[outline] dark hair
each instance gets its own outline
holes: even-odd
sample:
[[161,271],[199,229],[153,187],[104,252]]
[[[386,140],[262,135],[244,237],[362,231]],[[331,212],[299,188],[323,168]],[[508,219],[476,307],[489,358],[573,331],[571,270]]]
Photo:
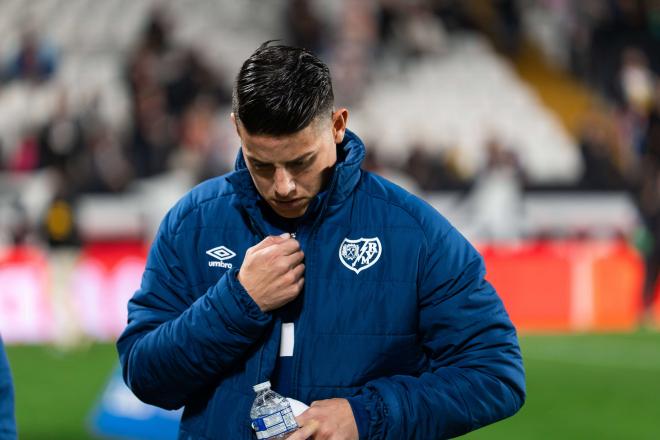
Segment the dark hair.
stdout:
[[305,49],[281,45],[270,45],[272,39],[262,44],[242,65],[235,82],[232,101],[232,110],[236,118],[250,134],[285,135],[294,133],[308,126],[317,116],[332,111],[334,98],[329,68],[313,54]]

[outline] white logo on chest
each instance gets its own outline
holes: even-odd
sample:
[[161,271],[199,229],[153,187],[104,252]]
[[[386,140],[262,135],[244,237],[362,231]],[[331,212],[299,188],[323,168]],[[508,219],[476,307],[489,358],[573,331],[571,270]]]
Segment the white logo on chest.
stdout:
[[208,263],[209,267],[218,267],[230,269],[234,266],[230,263],[227,263],[224,261],[232,258],[237,255],[233,251],[224,246],[219,246],[212,249],[206,251],[206,254],[220,261],[209,261]]
[[362,271],[374,265],[380,258],[382,250],[382,246],[378,237],[368,238],[351,239],[345,238],[342,242],[339,248],[339,258],[343,265],[357,274]]

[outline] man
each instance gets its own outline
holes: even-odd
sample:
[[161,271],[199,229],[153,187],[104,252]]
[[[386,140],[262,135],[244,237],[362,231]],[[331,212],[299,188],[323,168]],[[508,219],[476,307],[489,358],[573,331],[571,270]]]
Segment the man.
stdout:
[[0,440],[13,440],[17,438],[14,416],[14,399],[13,388],[10,370],[2,339],[0,336]]
[[166,216],[151,249],[141,287],[129,303],[129,324],[117,344],[126,383],[145,402],[172,409],[185,406],[179,433],[182,439],[252,439],[249,412],[254,396],[251,386],[271,379],[275,390],[313,406],[297,418],[300,428],[289,439],[430,439],[456,436],[514,414],[524,402],[524,374],[516,334],[498,296],[485,280],[482,258],[456,230],[430,206],[386,180],[359,169],[366,149],[358,137],[346,129],[348,110],[334,107],[329,68],[306,50],[266,43],[245,61],[235,83],[232,117],[242,143],[234,172],[203,183],[182,199]]

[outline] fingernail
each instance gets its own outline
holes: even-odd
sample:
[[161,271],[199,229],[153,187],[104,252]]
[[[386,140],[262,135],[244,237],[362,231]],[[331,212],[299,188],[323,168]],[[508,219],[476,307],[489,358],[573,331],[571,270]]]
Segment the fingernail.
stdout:
[[284,233],[279,235],[279,237],[284,238],[290,238],[290,233],[286,232]]

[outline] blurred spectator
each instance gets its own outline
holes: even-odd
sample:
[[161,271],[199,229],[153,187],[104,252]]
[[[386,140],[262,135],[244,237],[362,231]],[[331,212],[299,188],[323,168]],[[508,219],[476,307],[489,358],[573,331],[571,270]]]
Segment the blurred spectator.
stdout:
[[17,145],[12,153],[10,158],[8,161],[8,170],[15,172],[21,172],[32,171],[38,168],[40,159],[39,145],[36,134],[32,128],[26,128]]
[[615,142],[617,142],[616,129],[613,121],[594,110],[584,118],[579,140],[579,147],[583,165],[583,170],[578,185],[581,189],[590,190],[605,190],[620,189],[625,187],[623,176],[614,160]]
[[120,192],[125,190],[133,177],[133,169],[124,152],[114,132],[102,124],[86,136],[86,148],[85,153],[81,158],[79,165],[81,191],[91,193]]
[[427,191],[431,190],[435,185],[434,177],[437,175],[436,164],[434,160],[427,154],[423,147],[419,146],[412,147],[406,164],[404,170],[406,173],[413,177],[421,189]]
[[637,197],[640,213],[645,227],[650,237],[650,246],[644,251],[645,274],[642,297],[643,303],[644,320],[650,317],[650,311],[654,300],[660,268],[660,82],[658,82],[655,89],[655,101],[650,114],[641,163],[641,175],[639,189]]
[[376,9],[376,14],[375,21],[377,28],[379,46],[387,46],[391,44],[395,33],[395,23],[398,13],[398,0],[380,0]]
[[207,65],[202,56],[192,48],[182,47],[174,43],[172,37],[174,23],[165,8],[155,8],[149,18],[142,35],[128,61],[128,83],[133,97],[137,97],[143,90],[160,89],[164,95],[167,112],[178,116],[182,114],[199,94],[207,94],[222,102],[230,102],[230,93],[222,87],[222,77]]
[[620,84],[622,100],[620,122],[623,136],[631,157],[635,162],[636,168],[640,167],[640,158],[644,145],[649,115],[653,102],[654,75],[649,68],[648,59],[642,51],[634,47],[628,47],[622,54],[623,59],[620,72]]
[[399,18],[395,33],[398,37],[399,43],[407,55],[415,57],[439,55],[446,50],[447,36],[443,24],[432,11],[425,2],[410,3],[403,11],[403,15]]
[[414,58],[432,55],[438,55],[446,50],[447,40],[447,34],[443,23],[436,12],[428,1],[415,1],[411,2],[398,0],[381,0],[377,5],[375,13],[375,23],[378,37],[377,48],[381,52],[389,50],[406,57]]
[[[181,128],[181,147],[177,152],[173,162],[187,170],[194,176],[196,181],[201,181],[224,173],[230,170],[228,164],[233,165],[236,154],[233,143],[223,135],[219,120],[217,102],[209,95],[200,95],[188,109],[182,119]],[[235,129],[231,127],[231,133],[235,133]],[[224,129],[229,128],[225,124]]]
[[518,53],[522,39],[520,11],[517,0],[494,0],[493,4],[495,19],[493,25],[496,42],[499,48],[509,55],[514,56]]
[[436,154],[429,154],[423,146],[412,146],[411,152],[404,167],[404,171],[413,178],[422,190],[427,191],[436,191],[464,189],[467,185],[464,178],[458,162],[458,149],[453,149],[443,152],[440,151]]
[[0,248],[11,246],[15,246],[19,247],[27,244],[33,227],[30,223],[24,203],[18,195],[15,194],[8,197],[8,202],[4,209],[0,210]]
[[[607,7],[602,10],[602,14],[594,24],[591,39],[589,68],[590,76],[588,80],[596,85],[606,96],[614,99],[620,103],[624,101],[626,97],[621,95],[623,91],[619,86],[619,74],[622,64],[634,62],[629,55],[624,56],[623,52],[630,52],[630,48],[634,47],[650,59],[657,58],[658,49],[660,49],[660,40],[655,39],[650,31],[646,15],[647,7],[652,2],[637,0],[617,0],[607,3]],[[650,68],[656,70],[660,67],[656,59]]]
[[183,56],[173,44],[171,40],[171,32],[173,24],[164,8],[154,8],[146,24],[142,36],[128,62],[128,80],[132,101],[133,113],[128,152],[134,165],[137,177],[148,177],[162,172],[166,170],[169,157],[176,145],[178,127],[175,119],[169,112],[180,112],[183,99],[177,92],[185,86],[173,87],[168,97],[167,83],[177,78]]
[[71,189],[73,186],[69,180],[71,178],[61,171],[56,171],[55,176],[55,196],[48,206],[44,214],[42,226],[44,235],[48,244],[52,247],[67,246],[77,246],[79,242],[74,214],[75,201],[74,194]]
[[325,25],[316,12],[310,0],[290,0],[285,8],[284,27],[289,33],[288,39],[291,45],[305,48],[317,54],[322,54],[324,49],[325,29]]
[[178,137],[178,128],[176,119],[166,112],[166,101],[163,91],[158,88],[154,87],[149,89],[143,88],[139,90],[134,98],[134,116],[132,129],[129,141],[129,153],[136,172],[137,177],[149,177],[164,172],[167,168],[169,157],[175,148]]
[[630,47],[625,49],[622,55],[622,63],[620,71],[620,77],[622,93],[625,105],[640,114],[646,115],[651,107],[653,98],[653,74],[649,67],[647,57],[642,51],[634,47]]
[[191,49],[177,46],[172,40],[173,21],[166,10],[162,8],[155,8],[150,16],[141,38],[128,62],[128,82],[132,97],[133,113],[131,132],[129,139],[129,153],[134,164],[136,177],[149,177],[163,172],[170,168],[169,162],[173,153],[190,139],[182,139],[190,134],[190,122],[199,120],[190,115],[196,115],[200,96],[212,102],[211,106],[215,109],[217,104],[230,102],[230,94],[222,86],[221,77],[209,67],[198,53]]
[[[366,170],[373,173],[382,174],[384,170],[384,168],[374,148],[367,148],[365,158],[363,161],[362,167]],[[368,142],[364,145],[373,145]]]
[[468,10],[468,6],[465,1],[457,0],[430,0],[431,7],[434,13],[442,22],[447,31],[450,32],[476,29],[476,25]]
[[186,49],[179,53],[175,65],[171,66],[172,72],[163,85],[166,91],[168,112],[180,117],[195,101],[197,97],[204,95],[218,102],[229,103],[231,97],[229,92],[222,87],[221,77],[207,65],[202,56],[192,49]]
[[329,66],[333,74],[333,82],[334,94],[337,102],[341,102],[345,105],[351,105],[361,100],[370,77],[378,48],[378,33],[374,3],[355,0],[345,0],[338,22],[338,28],[328,50]]
[[71,112],[66,91],[62,91],[59,95],[54,113],[50,119],[40,131],[38,136],[39,156],[39,165],[41,168],[46,167],[54,167],[63,171],[74,172],[71,168],[73,160],[77,156],[84,150],[82,126],[77,115]]
[[34,29],[25,30],[22,36],[20,46],[15,54],[9,59],[5,74],[6,80],[24,80],[36,82],[40,82],[49,79],[55,73],[57,66],[57,57],[54,48],[40,38]]
[[487,142],[488,159],[484,168],[477,177],[467,200],[468,208],[472,215],[472,221],[471,230],[476,236],[495,241],[508,241],[521,239],[524,231],[522,195],[525,177],[518,159],[513,152],[503,147],[497,139],[493,138]]

